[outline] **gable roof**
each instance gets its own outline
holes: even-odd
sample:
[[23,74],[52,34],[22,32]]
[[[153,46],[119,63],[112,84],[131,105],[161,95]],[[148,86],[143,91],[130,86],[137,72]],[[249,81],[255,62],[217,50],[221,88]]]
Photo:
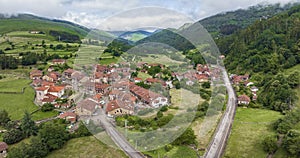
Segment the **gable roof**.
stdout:
[[0,152],[4,151],[8,149],[8,145],[4,142],[0,142]]
[[238,97],[238,101],[243,101],[250,102],[251,100],[249,99],[251,98],[246,95],[241,95]]
[[97,108],[95,107],[99,104],[97,103],[91,99],[90,98],[86,98],[88,99],[83,100],[78,103],[77,102],[77,107],[80,108],[86,109],[87,110],[91,112],[92,112]]
[[48,92],[58,92],[62,91],[65,87],[66,86],[50,86],[50,89],[49,87]]
[[75,119],[77,115],[75,113],[71,112],[66,112],[64,113],[59,115],[59,118],[74,117]]

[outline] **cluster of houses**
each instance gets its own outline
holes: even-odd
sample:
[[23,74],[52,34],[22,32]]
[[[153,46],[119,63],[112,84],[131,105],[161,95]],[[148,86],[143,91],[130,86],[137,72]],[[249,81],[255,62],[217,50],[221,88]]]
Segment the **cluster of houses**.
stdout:
[[191,86],[198,82],[200,83],[207,82],[211,79],[214,79],[212,80],[219,78],[221,73],[220,69],[216,68],[209,67],[208,65],[197,64],[196,68],[195,70],[191,70],[183,73],[174,73],[174,74],[179,81],[184,80],[186,84],[187,85]]
[[[46,103],[51,103],[56,108],[64,109],[69,112],[62,113],[59,117],[66,119],[72,122],[76,121],[77,116],[82,116],[93,115],[99,108],[104,109],[107,115],[111,117],[127,114],[134,114],[136,111],[147,108],[156,108],[170,104],[169,103],[169,99],[161,94],[152,91],[136,85],[136,83],[143,82],[146,84],[151,85],[155,83],[160,83],[164,88],[167,85],[165,81],[155,78],[149,78],[144,80],[136,77],[132,78],[131,73],[137,70],[130,70],[128,63],[122,63],[118,64],[112,64],[107,66],[101,65],[95,65],[95,69],[91,76],[83,72],[70,69],[65,70],[61,73],[51,70],[45,73],[39,70],[32,70],[29,77],[33,80],[32,85],[35,89],[36,93],[35,101],[40,105],[44,105]],[[74,112],[70,112],[71,105],[70,98],[66,93],[67,90],[73,91],[79,94],[84,94],[84,99],[76,103],[76,106],[72,108]],[[51,63],[54,65],[63,64],[63,60],[56,59]],[[68,99],[69,101],[63,104],[57,101],[60,99]]]
[[[100,108],[104,109],[107,115],[110,117],[127,114],[133,114],[139,110],[147,108],[156,108],[170,104],[169,103],[169,99],[161,94],[152,91],[136,85],[136,83],[144,82],[144,84],[150,85],[156,83],[160,83],[164,87],[166,87],[166,83],[162,80],[155,78],[149,78],[144,80],[140,78],[136,77],[131,77],[132,72],[136,72],[136,69],[132,70],[127,63],[121,63],[119,64],[112,64],[108,66],[98,65],[95,66],[95,71],[92,76],[86,76],[81,72],[75,71],[71,76],[74,89],[78,92],[80,92],[90,96],[79,102],[76,107],[76,112],[79,116],[84,115],[92,115]],[[146,65],[144,63],[140,65]]]
[[248,74],[242,75],[236,75],[234,74],[229,77],[234,85],[244,86],[250,89],[251,93],[252,93],[252,97],[245,95],[245,94],[238,96],[238,104],[241,105],[249,105],[252,99],[252,101],[256,101],[258,96],[257,97],[257,93],[259,89],[256,86],[255,87],[253,82],[249,81],[249,76]]
[[[111,64],[106,66],[102,65],[93,65],[91,71],[93,72],[89,74],[86,72],[73,70],[69,68],[61,73],[50,69],[45,73],[39,70],[34,70],[30,72],[30,78],[33,80],[32,85],[35,89],[36,93],[36,97],[35,101],[40,105],[47,103],[51,103],[56,108],[66,110],[66,112],[58,116],[58,117],[69,120],[71,122],[76,122],[77,116],[90,116],[96,114],[98,109],[103,109],[108,117],[113,117],[126,114],[133,114],[141,110],[149,108],[157,108],[171,104],[169,98],[161,94],[142,87],[137,84],[142,82],[147,85],[159,84],[164,88],[173,88],[172,81],[165,81],[160,78],[159,73],[155,75],[157,77],[144,79],[136,77],[131,77],[132,73],[140,72],[147,73],[147,68],[151,68],[153,66],[159,66],[162,70],[166,67],[161,64],[150,64],[142,62],[136,64],[136,67],[140,69],[132,68],[130,64],[126,63]],[[179,80],[185,80],[188,85],[192,85],[197,82],[207,82],[211,78],[220,77],[216,74],[221,71],[217,69],[211,69],[206,65],[198,64],[195,71],[189,71],[181,74],[172,72],[173,78],[177,78]],[[84,99],[77,99],[67,95],[66,91],[68,90],[82,95]],[[66,60],[60,59],[54,59],[51,65],[57,65],[64,64]],[[65,99],[69,101],[62,103],[56,100]],[[74,101],[77,102],[75,107],[71,106]]]

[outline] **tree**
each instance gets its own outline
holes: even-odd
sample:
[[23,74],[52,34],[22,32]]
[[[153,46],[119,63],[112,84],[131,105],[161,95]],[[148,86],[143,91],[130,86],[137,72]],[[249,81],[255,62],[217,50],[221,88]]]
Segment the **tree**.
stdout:
[[30,114],[26,111],[24,115],[22,120],[21,121],[20,128],[24,134],[26,138],[27,137],[28,137],[32,135],[36,135],[37,133],[38,128],[37,127],[35,124],[35,123],[31,118]]
[[55,108],[54,107],[51,103],[46,103],[42,106],[41,111],[44,112],[51,111]]
[[81,121],[79,125],[79,126],[74,135],[74,137],[79,137],[90,136],[91,134],[91,133],[87,128]]
[[188,127],[190,128],[187,128],[185,132],[172,143],[175,145],[189,145],[197,143],[195,141],[196,137],[192,128]]
[[43,143],[45,143],[49,151],[55,150],[61,148],[69,138],[69,135],[64,126],[57,124],[51,123],[47,123],[46,125],[45,123],[39,131],[38,135]]
[[14,147],[11,149],[10,150],[8,153],[7,157],[10,158],[28,158],[30,157],[28,151],[29,153],[29,146],[26,144],[22,142],[21,144],[16,147]]
[[33,137],[30,142],[29,149],[28,148],[28,153],[29,157],[40,158],[42,158],[46,156],[49,152],[47,147],[45,143],[43,143],[41,139],[38,137]]
[[284,138],[283,142],[283,146],[286,151],[292,156],[295,157],[299,157],[300,153],[300,132],[297,130],[290,130]]
[[22,131],[21,131],[18,129],[12,129],[10,130],[5,133],[4,133],[3,137],[3,141],[7,143],[8,144],[13,144],[20,141],[24,138]]
[[6,126],[6,125],[10,120],[8,113],[6,110],[0,110],[0,125],[2,126]]
[[201,87],[202,85],[202,87],[207,89],[210,88],[210,82],[205,82],[203,83],[202,83]]
[[273,153],[278,149],[277,140],[276,136],[272,135],[268,135],[270,136],[265,137],[263,141],[263,148],[266,152],[271,153]]

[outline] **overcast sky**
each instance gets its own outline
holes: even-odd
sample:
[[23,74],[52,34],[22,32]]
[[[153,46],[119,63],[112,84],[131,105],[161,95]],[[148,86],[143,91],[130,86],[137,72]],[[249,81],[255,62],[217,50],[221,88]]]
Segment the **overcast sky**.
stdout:
[[[49,0],[45,1],[37,0],[0,0],[0,13],[14,14],[21,13],[30,13],[46,17],[66,20],[78,23],[84,26],[98,28],[106,30],[119,30],[121,29],[128,30],[140,27],[178,27],[185,23],[193,21],[197,21],[201,19],[221,12],[235,10],[240,8],[244,8],[261,3],[280,3],[285,4],[291,1],[291,0]],[[294,2],[300,0],[292,0]]]

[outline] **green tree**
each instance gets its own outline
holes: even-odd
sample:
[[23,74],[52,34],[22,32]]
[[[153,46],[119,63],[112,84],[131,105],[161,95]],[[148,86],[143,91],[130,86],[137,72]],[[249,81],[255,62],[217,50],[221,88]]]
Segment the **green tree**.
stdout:
[[31,138],[29,146],[28,153],[29,157],[38,158],[42,158],[46,156],[49,152],[46,144],[42,142],[42,140],[38,137],[34,137],[32,138]]
[[50,103],[46,103],[41,107],[41,111],[44,112],[50,111],[54,110],[55,107]]
[[23,133],[21,130],[17,129],[12,129],[3,134],[3,141],[7,143],[8,144],[12,144],[16,143],[20,141],[24,138]]
[[10,120],[8,113],[6,110],[0,110],[0,125],[2,126],[6,126],[6,125]]
[[7,157],[10,158],[31,158],[29,154],[29,150],[30,150],[28,145],[22,142],[21,144],[16,147],[13,147],[13,148],[9,150]]
[[49,151],[55,150],[61,148],[69,138],[69,135],[64,126],[57,124],[51,123],[47,123],[46,125],[45,123],[39,131],[38,135],[41,139],[43,141],[41,142],[46,144]]
[[27,137],[28,137],[32,135],[36,135],[38,130],[38,129],[35,123],[31,118],[31,115],[27,112],[25,112],[25,113],[22,120],[21,121],[20,128],[24,134],[26,138]]
[[277,140],[276,136],[272,135],[268,135],[270,136],[265,137],[263,141],[263,148],[266,152],[271,153],[273,153],[278,149]]
[[188,127],[190,128],[187,128],[185,132],[172,143],[175,145],[189,145],[197,143],[195,141],[196,137],[192,128]]

